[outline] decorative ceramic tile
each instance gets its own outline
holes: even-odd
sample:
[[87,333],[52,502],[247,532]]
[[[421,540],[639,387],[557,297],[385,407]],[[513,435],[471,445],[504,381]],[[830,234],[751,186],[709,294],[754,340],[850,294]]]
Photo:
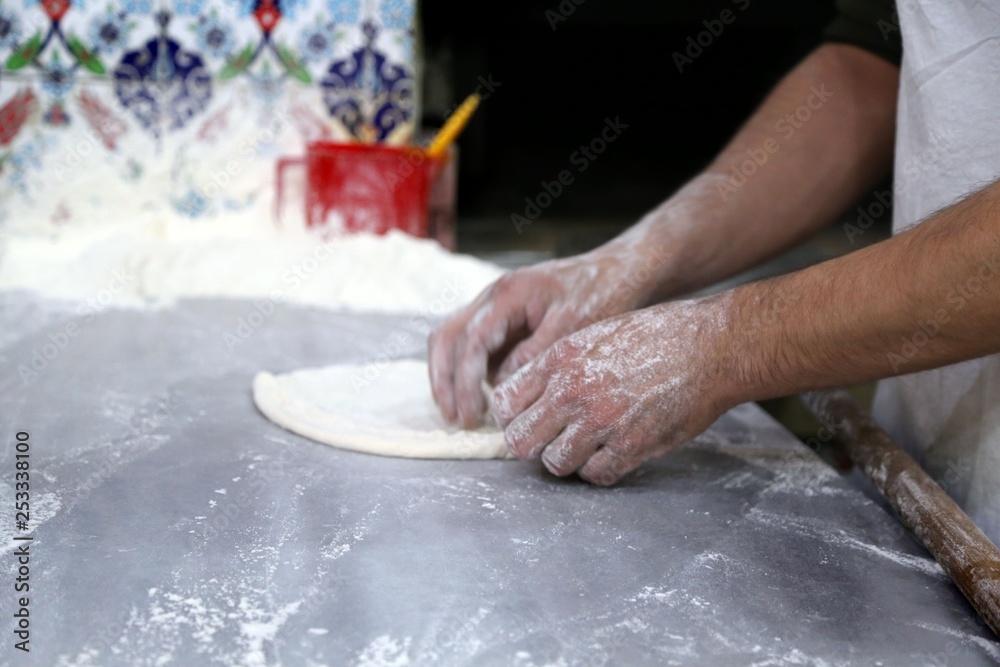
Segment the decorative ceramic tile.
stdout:
[[[167,205],[187,215],[198,216],[243,205],[268,186],[274,160],[280,155],[301,153],[305,140],[324,136],[401,143],[412,135],[417,105],[412,33],[415,18],[412,0],[75,0],[0,0],[0,197],[5,201],[0,220],[43,215],[50,225],[91,218],[117,188],[101,186],[94,178],[128,184],[136,202],[122,210]],[[222,176],[233,163],[244,172],[240,178]]]

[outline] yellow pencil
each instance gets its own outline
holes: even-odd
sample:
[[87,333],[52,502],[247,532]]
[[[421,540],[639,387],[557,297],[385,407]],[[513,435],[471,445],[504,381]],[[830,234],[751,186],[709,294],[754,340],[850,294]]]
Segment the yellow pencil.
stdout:
[[436,158],[443,154],[463,130],[480,103],[479,94],[473,93],[451,114],[429,145],[426,152],[429,157]]

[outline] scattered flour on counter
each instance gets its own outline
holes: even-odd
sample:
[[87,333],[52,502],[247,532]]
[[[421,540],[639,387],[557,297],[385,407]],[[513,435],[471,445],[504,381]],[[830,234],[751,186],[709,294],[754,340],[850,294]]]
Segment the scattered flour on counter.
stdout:
[[831,530],[821,521],[805,520],[789,514],[778,514],[755,507],[745,514],[748,519],[763,524],[778,527],[784,530],[794,530],[801,535],[814,537],[836,546],[844,546],[873,555],[902,566],[929,575],[940,577],[947,576],[937,562],[931,558],[895,551],[864,542],[847,534],[842,530]]
[[341,234],[325,239],[305,231],[276,230],[253,219],[198,224],[182,220],[155,221],[133,226],[118,225],[67,230],[57,237],[22,235],[9,237],[0,265],[0,289],[26,289],[48,297],[78,302],[87,313],[109,307],[130,307],[173,304],[178,298],[246,298],[342,310],[443,315],[465,304],[503,273],[502,268],[469,256],[450,253],[435,242],[394,231],[382,236],[371,234]]
[[[60,497],[54,493],[46,492],[39,493],[33,492],[31,496],[29,531],[16,530],[14,502],[4,503],[0,508],[0,555],[12,552],[20,545],[12,538],[32,535],[40,526],[55,516],[63,506]],[[0,481],[0,497],[14,499],[16,490],[10,485]]]
[[[783,451],[767,450],[753,447],[712,444],[711,449],[727,455],[735,457],[774,476],[766,485],[765,494],[788,493],[810,497],[818,495],[839,495],[856,492],[844,488],[839,475],[830,465],[824,462],[811,452],[793,450]],[[758,478],[755,470],[739,470],[718,480],[725,489],[741,489],[754,482]]]
[[844,535],[841,540],[842,544],[877,556],[909,568],[931,575],[946,577],[946,573],[936,561],[930,558],[907,554],[887,549],[863,542],[850,536]]
[[730,563],[731,559],[725,555],[717,552],[705,552],[695,557],[694,561],[698,566],[712,567],[709,563],[723,565]]
[[543,663],[535,662],[531,653],[524,651],[518,651],[515,655],[515,660],[511,664],[515,667],[569,667],[569,664],[561,656],[557,661],[545,660]]
[[788,652],[780,656],[774,656],[758,661],[751,663],[749,667],[791,667],[795,666],[818,667],[838,667],[851,664],[847,662],[839,662],[833,663],[814,656],[808,655],[797,649],[793,649]]
[[240,604],[240,610],[248,620],[240,624],[241,631],[248,644],[248,650],[243,657],[245,666],[252,667],[265,667],[268,663],[267,657],[264,651],[264,642],[273,642],[278,632],[290,616],[298,610],[302,603],[299,601],[287,604],[272,613],[265,612],[251,605],[247,598],[242,598]]
[[282,627],[303,606],[303,599],[276,606],[265,601],[266,594],[260,591],[215,581],[215,587],[199,586],[200,591],[156,588],[149,589],[147,606],[143,609],[131,607],[119,635],[98,638],[96,645],[86,646],[75,656],[62,655],[57,662],[58,667],[105,664],[108,651],[135,664],[163,665],[174,664],[185,655],[189,655],[193,643],[196,652],[206,663],[240,665],[244,667],[263,667],[276,664],[264,647],[274,644]]
[[923,629],[948,635],[956,638],[962,641],[974,644],[996,661],[1000,662],[1000,646],[994,641],[968,633],[937,624],[923,622],[919,622],[914,625]]
[[[147,589],[141,599],[114,602],[105,612],[116,620],[91,634],[87,642],[74,654],[60,656],[59,666],[106,664],[113,658],[115,664],[167,665],[172,664],[239,665],[243,667],[281,666],[288,624],[310,618],[318,606],[325,603],[337,586],[324,568],[318,569],[311,581],[282,596],[272,583],[282,578],[282,569],[296,566],[288,558],[299,558],[287,546],[296,540],[296,525],[286,524],[281,531],[252,531],[248,542],[229,552],[225,564],[210,572],[203,570],[202,540],[195,540],[190,557],[179,559],[167,579]],[[299,490],[292,489],[276,505],[291,516],[297,516]]]
[[404,667],[411,664],[408,653],[411,642],[410,638],[399,640],[393,639],[387,635],[381,635],[375,639],[362,651],[354,664],[358,667]]
[[381,506],[377,504],[367,513],[364,518],[351,527],[338,530],[331,536],[325,539],[319,550],[319,554],[323,559],[336,560],[342,557],[351,551],[352,546],[362,542],[372,531],[374,526],[380,518]]
[[650,603],[667,604],[672,607],[683,607],[689,609],[705,610],[711,608],[711,603],[685,590],[674,588],[668,590],[651,586],[646,586],[629,601]]

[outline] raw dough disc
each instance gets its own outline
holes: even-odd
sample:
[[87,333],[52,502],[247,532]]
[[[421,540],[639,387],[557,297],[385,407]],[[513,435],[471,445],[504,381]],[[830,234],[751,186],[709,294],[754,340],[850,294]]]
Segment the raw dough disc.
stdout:
[[254,401],[259,410],[272,421],[297,434],[336,447],[376,455],[432,459],[471,459],[510,458],[502,433],[494,423],[475,430],[466,431],[447,424],[440,415],[431,394],[426,361],[398,360],[378,369],[371,365],[339,365],[304,369],[276,376],[266,372],[258,373],[253,382]]

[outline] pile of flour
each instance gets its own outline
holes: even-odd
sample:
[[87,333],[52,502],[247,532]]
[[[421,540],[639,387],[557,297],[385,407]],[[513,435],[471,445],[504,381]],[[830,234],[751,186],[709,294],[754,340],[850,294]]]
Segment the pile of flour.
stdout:
[[[443,314],[467,302],[502,273],[498,266],[447,252],[434,242],[394,233],[383,236],[309,233],[304,223],[304,168],[289,169],[281,209],[282,226],[275,225],[275,164],[278,159],[303,154],[302,137],[310,135],[300,112],[311,107],[311,99],[294,97],[285,108],[253,112],[254,101],[238,91],[208,119],[154,145],[143,132],[124,132],[113,151],[83,126],[47,149],[45,171],[28,158],[8,162],[11,171],[0,187],[0,289],[23,289],[88,305],[87,309],[171,304],[180,297],[266,299],[340,310]],[[22,142],[21,152],[29,152],[35,140]]]
[[338,234],[323,238],[300,227],[277,229],[267,216],[235,212],[206,222],[171,216],[150,216],[124,224],[79,225],[61,230],[58,235],[15,234],[0,238],[0,289],[25,289],[53,298],[82,302],[93,308],[168,305],[184,297],[265,299],[338,310],[402,313],[419,312],[447,313],[466,303],[503,273],[499,267],[471,257],[449,253],[435,242],[395,232],[380,236],[369,234]]

